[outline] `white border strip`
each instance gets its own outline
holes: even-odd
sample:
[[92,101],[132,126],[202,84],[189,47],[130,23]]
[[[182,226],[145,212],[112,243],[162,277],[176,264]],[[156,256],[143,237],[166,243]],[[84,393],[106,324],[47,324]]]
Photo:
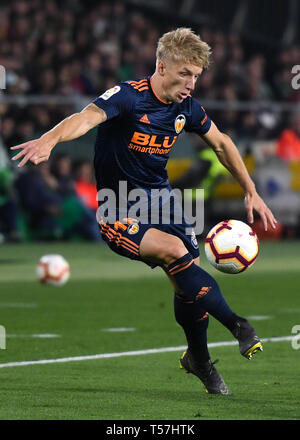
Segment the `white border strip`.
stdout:
[[[36,365],[73,362],[91,360],[111,358],[129,356],[134,356],[152,354],[181,351],[186,350],[186,346],[179,346],[175,347],[169,347],[140,350],[122,352],[112,353],[106,353],[93,355],[79,356],[51,359],[27,361],[14,362],[4,363],[0,364],[0,368],[17,367],[21,366]],[[290,341],[296,336],[284,336],[280,337],[276,337],[264,338],[260,340],[263,342],[273,342]],[[231,341],[215,342],[207,344],[209,348],[224,346],[230,346],[237,345],[237,341]]]

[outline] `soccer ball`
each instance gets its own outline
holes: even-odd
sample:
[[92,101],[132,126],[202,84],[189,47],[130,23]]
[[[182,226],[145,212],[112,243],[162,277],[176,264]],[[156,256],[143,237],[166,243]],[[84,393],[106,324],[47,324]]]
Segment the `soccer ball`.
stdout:
[[215,225],[208,233],[205,240],[205,251],[208,261],[217,269],[226,273],[235,274],[244,271],[254,263],[259,253],[259,242],[256,235],[249,225],[237,220],[226,220]]
[[43,284],[47,284],[57,286],[61,286],[65,284],[68,280],[70,276],[70,268],[68,263],[63,256],[55,254],[51,254],[49,255],[45,255],[41,257],[36,267],[36,274],[39,281]]

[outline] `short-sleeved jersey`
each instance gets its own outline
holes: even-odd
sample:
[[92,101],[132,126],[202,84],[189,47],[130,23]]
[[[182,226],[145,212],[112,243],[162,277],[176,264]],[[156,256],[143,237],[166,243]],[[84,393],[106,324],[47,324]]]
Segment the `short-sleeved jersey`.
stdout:
[[151,85],[151,77],[137,81],[131,81],[123,82],[110,89],[93,101],[97,106],[104,110],[107,116],[107,121],[99,125],[95,146],[95,156],[94,163],[98,190],[102,188],[109,188],[118,193],[118,181],[127,181],[128,190],[140,188],[150,191],[153,187],[160,189],[169,187],[168,177],[166,167],[170,151],[174,148],[176,140],[183,131],[194,132],[200,135],[205,134],[211,126],[211,121],[198,101],[189,96],[181,103],[164,103],[156,95]]

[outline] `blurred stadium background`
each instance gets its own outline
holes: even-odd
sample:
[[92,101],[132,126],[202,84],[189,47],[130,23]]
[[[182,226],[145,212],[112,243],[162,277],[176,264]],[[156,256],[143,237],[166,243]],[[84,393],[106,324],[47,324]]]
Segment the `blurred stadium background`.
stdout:
[[[6,350],[1,350],[1,419],[283,419],[300,419],[299,358],[299,340],[291,347],[292,329],[299,324],[300,146],[300,80],[291,69],[300,64],[300,4],[298,0],[140,0],[107,1],[97,0],[2,0],[0,7],[0,64],[6,69],[6,88],[0,92],[0,323],[6,330]],[[95,186],[92,168],[95,129],[76,141],[58,144],[49,163],[19,169],[11,159],[10,147],[39,136],[63,118],[81,109],[94,98],[121,80],[134,79],[153,73],[156,43],[160,34],[178,26],[188,26],[198,32],[213,48],[212,66],[200,78],[195,94],[220,129],[232,136],[261,194],[273,210],[279,222],[277,230],[266,234],[257,219],[254,227],[262,241],[259,259],[250,270],[235,277],[213,271],[232,309],[252,322],[260,336],[267,339],[263,353],[250,363],[241,357],[228,332],[212,318],[209,329],[212,361],[220,357],[220,371],[234,394],[226,401],[206,395],[196,380],[179,371],[178,360],[186,341],[172,314],[172,290],[163,272],[118,256],[101,244],[95,217]],[[178,140],[168,165],[171,183],[179,188],[205,188],[206,229],[226,218],[245,219],[241,189],[218,163],[199,138],[185,134]],[[34,268],[40,256],[47,253],[62,253],[71,264],[71,280],[61,289],[39,284],[35,277]],[[134,354],[154,347],[162,351],[145,355]],[[211,270],[206,259],[202,258],[204,268]],[[92,360],[88,356],[100,353],[100,358]]]
[[[41,135],[63,118],[81,109],[94,98],[119,81],[147,76],[154,71],[156,41],[161,34],[177,26],[191,26],[213,49],[212,66],[201,76],[195,93],[217,125],[234,139],[259,190],[278,218],[280,225],[275,234],[265,236],[257,222],[256,228],[261,238],[299,238],[300,194],[300,91],[292,87],[292,68],[300,62],[300,33],[299,29],[300,5],[296,0],[270,2],[266,0],[228,0],[224,9],[218,1],[168,0],[87,1],[79,0],[50,1],[31,0],[3,1],[0,9],[0,64],[6,68],[6,89],[0,91],[1,134],[0,139],[0,198],[1,240],[12,241],[79,238],[94,241],[99,239],[94,223],[95,195],[91,163],[95,130],[73,142],[60,144],[54,151],[50,162],[34,169],[30,165],[20,172],[10,161],[10,147]],[[200,140],[185,134],[177,142],[168,167],[171,183],[177,187],[205,187],[207,223],[211,224],[225,217],[243,218],[242,192],[239,187],[216,161]]]

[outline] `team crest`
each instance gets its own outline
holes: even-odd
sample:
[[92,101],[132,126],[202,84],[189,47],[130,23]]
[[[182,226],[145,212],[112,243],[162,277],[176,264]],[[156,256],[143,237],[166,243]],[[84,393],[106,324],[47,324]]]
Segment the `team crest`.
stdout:
[[181,114],[177,116],[175,120],[175,130],[178,135],[182,130],[185,124],[186,120],[185,116],[182,114]]
[[129,225],[127,229],[128,234],[132,235],[137,233],[139,230],[139,225],[135,223],[134,223],[130,225]]
[[116,86],[114,87],[109,89],[100,96],[100,98],[105,99],[103,100],[107,100],[112,96],[120,91],[120,86]]

